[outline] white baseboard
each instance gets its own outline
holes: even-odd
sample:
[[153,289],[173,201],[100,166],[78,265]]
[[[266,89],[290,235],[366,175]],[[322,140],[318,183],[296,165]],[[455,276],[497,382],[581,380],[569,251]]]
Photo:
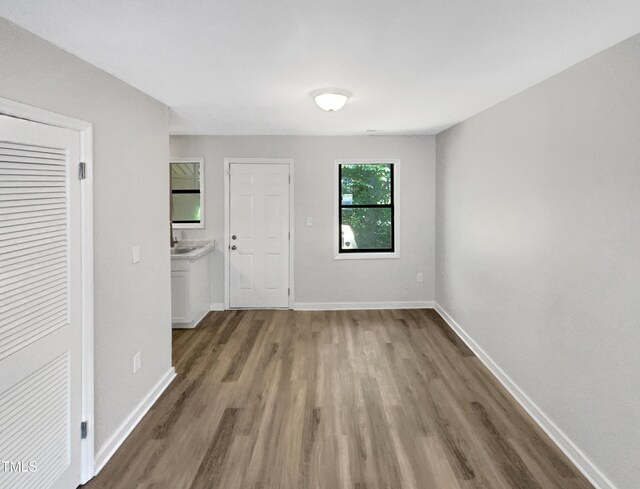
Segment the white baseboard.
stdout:
[[172,325],[172,329],[192,329],[196,328],[205,317],[209,314],[210,310],[205,310],[202,314],[198,319],[187,323],[183,323],[173,322]]
[[224,311],[225,309],[224,303],[214,303],[210,304],[210,311]]
[[364,310],[399,309],[428,309],[433,308],[435,303],[432,301],[403,301],[399,302],[344,302],[322,303],[294,303],[293,310],[319,311],[326,310]]
[[572,462],[583,475],[598,489],[616,489],[616,487],[574,443],[526,394],[493,360],[475,341],[439,304],[435,303],[435,309],[454,331],[467,345],[498,380],[560,449]]
[[116,431],[104,444],[95,457],[95,465],[94,474],[98,474],[130,434],[176,376],[175,368],[171,367],[167,372],[133,410]]

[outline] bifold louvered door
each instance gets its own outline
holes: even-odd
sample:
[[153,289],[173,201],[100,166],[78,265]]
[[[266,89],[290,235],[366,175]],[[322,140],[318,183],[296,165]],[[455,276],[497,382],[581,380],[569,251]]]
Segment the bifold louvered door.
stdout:
[[81,136],[77,132],[4,116],[0,118],[0,489],[75,489],[80,481],[81,363],[81,189],[77,174]]

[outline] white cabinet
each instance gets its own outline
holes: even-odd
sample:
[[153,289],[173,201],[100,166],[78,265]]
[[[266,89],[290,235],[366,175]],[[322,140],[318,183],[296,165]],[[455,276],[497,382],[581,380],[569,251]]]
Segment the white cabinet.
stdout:
[[[210,310],[210,270],[211,266],[210,259],[213,248],[213,243],[208,243],[195,245],[190,243],[191,252],[187,250],[187,245],[183,244],[172,251],[171,262],[171,287],[172,327],[177,328],[195,328]],[[173,253],[177,251],[187,251],[177,254]]]

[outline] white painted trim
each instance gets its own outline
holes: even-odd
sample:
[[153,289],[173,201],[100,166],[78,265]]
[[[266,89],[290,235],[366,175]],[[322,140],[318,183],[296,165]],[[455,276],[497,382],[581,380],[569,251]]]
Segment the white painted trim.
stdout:
[[571,461],[584,476],[593,484],[596,489],[616,489],[616,487],[579,448],[551,419],[509,376],[455,320],[436,302],[435,309],[451,328],[475,354],[511,395],[544,431],[558,447]]
[[[400,258],[400,195],[401,163],[400,159],[394,158],[388,159],[340,159],[334,161],[334,185],[333,242],[334,260],[366,260],[395,259]],[[339,165],[344,164],[382,164],[390,162],[393,166],[393,192],[394,200],[393,205],[394,213],[393,217],[394,233],[394,252],[368,253],[339,253],[339,243],[336,238],[340,235],[339,224],[339,204],[340,196]]]
[[59,114],[4,98],[0,98],[0,113],[14,117],[54,126],[64,128],[80,131],[84,131],[92,127],[91,123]]
[[290,234],[289,247],[289,285],[290,291],[288,308],[294,309],[295,288],[294,279],[294,247],[295,240],[294,225],[295,221],[294,216],[294,160],[290,158],[247,158],[229,157],[224,159],[224,238],[223,242],[224,262],[224,310],[230,309],[230,275],[229,271],[230,261],[229,257],[230,235],[230,177],[229,170],[231,164],[284,164],[289,165],[289,174],[290,178],[289,191],[289,230]]
[[[336,255],[334,255],[334,260],[369,260],[392,259],[396,259],[400,258],[399,254],[397,251],[393,253],[387,252],[389,253],[339,253]],[[337,232],[337,227],[338,226],[334,227],[336,234]],[[334,244],[335,248],[337,249],[337,244]]]
[[108,439],[96,454],[95,471],[95,475],[98,475],[117,450],[131,433],[149,410],[155,403],[176,376],[175,368],[171,367],[162,377],[127,417],[112,436]]
[[224,311],[225,309],[225,305],[222,301],[222,303],[214,303],[210,304],[210,311]]
[[81,157],[85,164],[85,179],[81,181],[82,218],[82,316],[83,326],[82,355],[82,419],[88,422],[87,436],[82,447],[81,474],[81,484],[85,483],[94,476],[95,438],[94,393],[94,280],[93,227],[94,216],[93,209],[93,174],[94,170],[93,153],[93,130],[91,126],[81,132]]
[[196,320],[193,320],[189,322],[172,322],[172,329],[194,329],[199,326],[200,322],[209,314],[210,310],[205,310],[201,317]]
[[39,123],[78,131],[80,135],[80,158],[86,165],[85,179],[81,182],[82,232],[82,353],[82,382],[81,405],[82,420],[88,422],[87,438],[82,441],[81,448],[80,475],[82,485],[94,476],[94,428],[95,424],[94,413],[94,284],[93,267],[94,263],[93,250],[93,127],[91,123],[0,97],[0,114],[28,120]]
[[337,310],[372,310],[395,309],[430,309],[434,307],[434,301],[400,301],[398,302],[343,302],[321,303],[296,303],[293,307],[294,310],[309,311]]
[[183,158],[170,158],[170,163],[200,163],[200,224],[178,223],[173,223],[172,225],[174,229],[205,229],[205,223],[206,200],[205,181],[205,166],[203,157]]

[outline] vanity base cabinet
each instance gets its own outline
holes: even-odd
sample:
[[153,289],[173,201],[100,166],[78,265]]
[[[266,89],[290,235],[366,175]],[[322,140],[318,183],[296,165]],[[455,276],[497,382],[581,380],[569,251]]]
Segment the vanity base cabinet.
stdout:
[[210,310],[210,252],[194,260],[171,260],[171,292],[172,324],[173,328],[195,328]]

